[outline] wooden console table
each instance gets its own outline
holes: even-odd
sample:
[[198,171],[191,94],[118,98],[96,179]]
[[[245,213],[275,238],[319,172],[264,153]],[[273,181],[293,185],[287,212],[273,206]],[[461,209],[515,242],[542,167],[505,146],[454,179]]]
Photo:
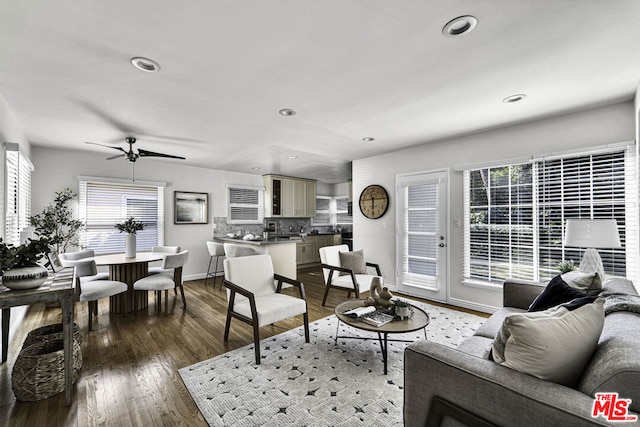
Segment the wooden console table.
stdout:
[[72,371],[73,357],[72,351],[73,347],[73,304],[75,289],[74,268],[67,268],[54,275],[50,275],[46,282],[41,286],[35,289],[23,290],[12,290],[0,285],[0,307],[2,311],[2,364],[7,361],[8,352],[9,324],[11,307],[34,304],[40,302],[59,302],[62,307],[62,321],[63,327],[65,387],[66,404],[71,406],[73,389]]

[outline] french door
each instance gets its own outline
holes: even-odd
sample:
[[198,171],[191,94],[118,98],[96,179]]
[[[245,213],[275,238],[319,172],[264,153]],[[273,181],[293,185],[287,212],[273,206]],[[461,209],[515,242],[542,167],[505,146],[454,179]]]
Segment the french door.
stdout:
[[397,264],[396,280],[399,292],[441,302],[446,302],[448,293],[447,266],[447,242],[448,172],[441,171],[397,176],[397,235],[396,248]]

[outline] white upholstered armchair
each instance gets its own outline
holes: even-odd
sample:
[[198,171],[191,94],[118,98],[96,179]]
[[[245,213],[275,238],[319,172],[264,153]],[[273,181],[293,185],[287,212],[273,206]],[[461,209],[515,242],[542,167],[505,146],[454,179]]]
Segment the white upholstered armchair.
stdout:
[[[230,258],[224,261],[225,280],[224,284],[227,289],[228,308],[224,336],[224,342],[228,341],[231,319],[235,318],[252,326],[254,335],[255,358],[256,364],[260,364],[260,347],[259,328],[298,315],[303,315],[306,342],[309,343],[309,325],[306,298],[303,283],[274,273],[271,257],[267,254]],[[299,298],[281,293],[282,283],[287,283],[299,288]]]
[[[322,305],[324,307],[330,288],[339,289],[348,292],[347,296],[349,299],[351,292],[355,292],[356,299],[360,297],[360,287],[363,286],[368,290],[374,277],[381,276],[380,265],[364,261],[363,251],[350,252],[348,245],[336,245],[323,247],[319,249],[321,264],[325,281],[325,290]],[[367,267],[371,267],[375,269],[377,275],[368,274]]]

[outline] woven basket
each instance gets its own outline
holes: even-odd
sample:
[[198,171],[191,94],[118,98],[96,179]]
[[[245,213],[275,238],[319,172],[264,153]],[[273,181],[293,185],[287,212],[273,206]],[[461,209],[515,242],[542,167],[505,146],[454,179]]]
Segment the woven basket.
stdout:
[[[51,340],[40,340],[22,350],[19,354],[14,365],[12,373],[12,388],[17,399],[21,401],[35,401],[45,399],[65,390],[63,339],[53,339]],[[82,362],[82,355],[79,343],[73,340],[73,367],[72,380],[75,384]]]
[[[24,349],[38,341],[45,340],[62,339],[64,336],[62,323],[56,323],[37,328],[29,332],[23,344],[22,349]],[[82,345],[82,336],[78,324],[74,322],[73,327],[73,339]]]

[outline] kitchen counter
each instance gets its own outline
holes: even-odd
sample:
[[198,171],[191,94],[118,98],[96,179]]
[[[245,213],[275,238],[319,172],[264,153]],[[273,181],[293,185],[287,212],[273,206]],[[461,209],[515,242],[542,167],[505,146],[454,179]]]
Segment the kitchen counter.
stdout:
[[296,240],[283,239],[279,238],[264,240],[246,240],[224,237],[215,237],[214,240],[223,243],[229,243],[253,248],[257,252],[261,254],[268,254],[271,256],[274,268],[274,272],[283,276],[293,279],[297,279],[296,248]]
[[225,243],[229,243],[246,244],[258,246],[263,246],[275,244],[295,243],[295,240],[292,240],[287,237],[280,237],[270,238],[267,240],[260,239],[258,240],[244,240],[240,238],[219,237],[215,237],[214,240],[220,242]]

